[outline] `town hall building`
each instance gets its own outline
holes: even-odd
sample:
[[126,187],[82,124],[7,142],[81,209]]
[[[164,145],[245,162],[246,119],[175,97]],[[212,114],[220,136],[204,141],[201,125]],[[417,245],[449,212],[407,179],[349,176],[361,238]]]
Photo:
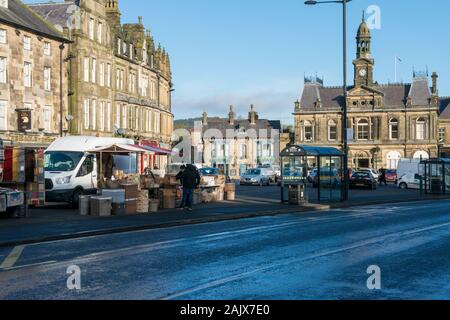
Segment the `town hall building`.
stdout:
[[[396,169],[400,158],[437,158],[441,148],[445,146],[450,126],[448,119],[450,114],[450,106],[449,99],[439,97],[437,84],[438,80],[437,72],[431,75],[432,85],[430,86],[427,72],[415,72],[411,84],[380,84],[375,81],[373,75],[375,61],[371,53],[371,34],[368,26],[364,19],[357,32],[357,53],[354,62],[354,85],[348,88],[347,106],[348,114],[348,128],[352,129],[353,136],[349,137],[349,167],[354,168],[362,168],[371,167],[377,169],[385,168]],[[297,144],[305,145],[328,146],[342,148],[342,111],[344,107],[344,98],[341,87],[324,87],[323,80],[316,77],[306,79],[300,100],[295,103],[295,139]]]

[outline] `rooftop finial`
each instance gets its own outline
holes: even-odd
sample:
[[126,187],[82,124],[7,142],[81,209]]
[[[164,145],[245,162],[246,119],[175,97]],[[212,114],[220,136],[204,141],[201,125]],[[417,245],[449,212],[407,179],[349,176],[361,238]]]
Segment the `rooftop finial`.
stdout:
[[362,15],[362,22],[365,22],[365,10],[363,10]]

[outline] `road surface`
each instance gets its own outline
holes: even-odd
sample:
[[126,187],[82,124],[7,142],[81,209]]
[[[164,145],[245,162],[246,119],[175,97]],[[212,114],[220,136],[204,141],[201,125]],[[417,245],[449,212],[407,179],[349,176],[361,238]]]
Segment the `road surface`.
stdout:
[[[328,212],[287,215],[128,233],[46,243],[22,247],[0,249],[0,299],[227,299],[444,299],[450,299],[450,201],[437,201],[333,210]],[[81,272],[81,290],[68,290],[67,285],[67,268],[77,265]],[[368,290],[367,283],[369,266],[378,266],[381,271],[381,290]]]

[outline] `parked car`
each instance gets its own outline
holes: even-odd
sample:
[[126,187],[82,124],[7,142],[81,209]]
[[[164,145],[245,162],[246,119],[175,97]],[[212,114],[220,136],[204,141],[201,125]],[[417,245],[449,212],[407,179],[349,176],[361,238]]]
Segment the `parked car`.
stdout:
[[[340,175],[338,170],[333,168],[328,167],[324,167],[320,169],[320,181],[321,187],[332,187],[334,188],[340,185],[341,181]],[[318,170],[317,170],[312,182],[314,188],[317,188],[319,184],[319,174]]]
[[386,180],[389,184],[389,182],[396,184],[397,184],[398,178],[397,174],[397,170],[386,170]]
[[281,178],[281,170],[280,166],[273,165],[267,164],[269,165],[262,165],[257,168],[267,169],[271,177],[271,182],[278,182]]
[[376,181],[378,181],[380,176],[380,173],[375,170],[376,169],[366,168],[361,168],[356,171],[361,172],[366,172],[371,174]]
[[273,177],[273,171],[265,168],[254,168],[256,169],[251,169],[247,171],[244,175],[241,176],[240,183],[242,185],[260,185],[258,186],[270,185],[271,179],[275,178]]
[[375,179],[371,173],[366,171],[355,171],[349,181],[349,186],[351,189],[360,188],[368,188],[372,190],[376,190],[377,189],[378,181],[379,180]]

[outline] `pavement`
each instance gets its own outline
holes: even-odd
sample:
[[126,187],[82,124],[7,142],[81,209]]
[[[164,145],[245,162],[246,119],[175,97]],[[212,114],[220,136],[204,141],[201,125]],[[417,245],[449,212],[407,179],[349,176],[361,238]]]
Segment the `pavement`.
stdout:
[[0,219],[0,247],[8,247],[66,239],[73,239],[105,234],[171,227],[176,226],[197,224],[291,213],[299,213],[314,210],[322,211],[334,208],[386,203],[394,203],[420,200],[421,198],[417,190],[400,190],[391,184],[387,187],[380,187],[377,191],[363,190],[351,190],[350,201],[343,203],[336,203],[331,205],[312,205],[300,208],[295,206],[280,205],[280,190],[277,186],[263,187],[239,186],[237,190],[237,200],[232,202],[226,201],[218,203],[203,204],[196,207],[192,213],[178,210],[165,210],[155,214],[122,216],[118,217],[93,217],[79,216],[76,210],[70,209],[65,205],[52,205],[42,208],[30,210],[29,218],[16,220],[12,219]]
[[0,258],[3,268],[0,272],[0,300],[28,299],[39,300],[132,299],[165,300],[237,300],[370,299],[376,300],[395,299],[450,299],[450,229],[449,200],[442,200],[334,209],[321,213],[311,212],[264,217],[105,235],[35,244],[10,248],[0,248]]

